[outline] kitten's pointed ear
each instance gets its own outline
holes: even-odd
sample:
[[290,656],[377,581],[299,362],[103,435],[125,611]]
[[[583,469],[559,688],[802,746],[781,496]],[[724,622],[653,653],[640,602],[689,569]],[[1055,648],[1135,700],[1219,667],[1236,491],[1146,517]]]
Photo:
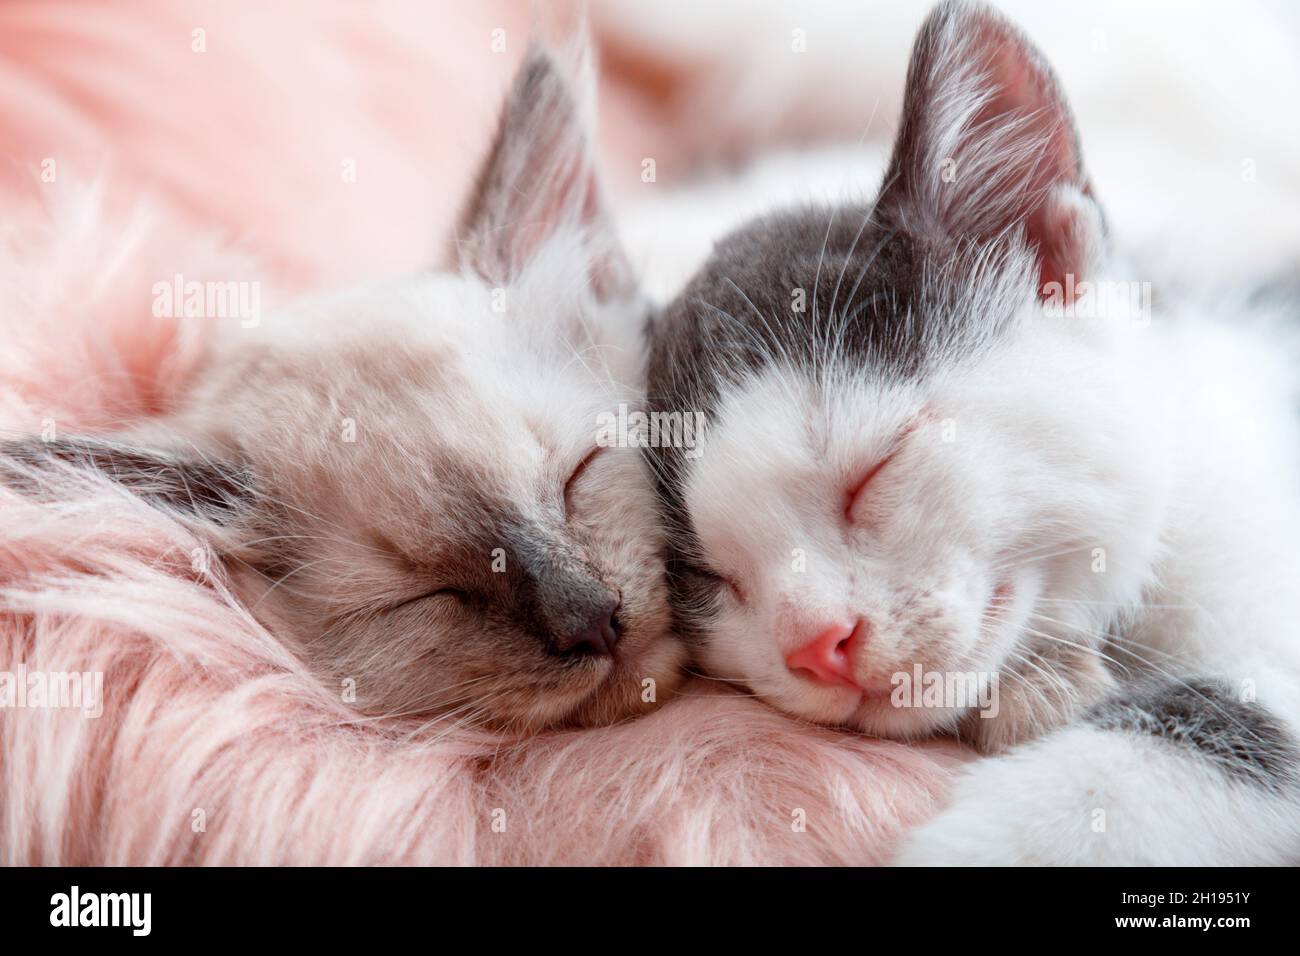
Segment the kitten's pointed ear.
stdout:
[[903,118],[879,206],[899,225],[922,240],[938,244],[963,239],[1009,241],[1018,234],[1037,252],[1041,295],[1045,284],[1084,274],[1105,236],[1101,210],[1093,199],[1071,113],[1053,73],[1037,49],[1015,27],[981,1],[945,0],[926,20],[917,39],[908,71]]
[[535,45],[529,49],[504,106],[496,136],[455,236],[455,252],[458,263],[493,283],[504,284],[518,276],[548,240],[567,230],[581,236],[595,291],[603,299],[631,292],[631,273],[604,203],[593,150],[594,71],[587,47],[574,55],[571,70],[549,51]]
[[226,525],[247,509],[252,497],[252,478],[248,470],[242,466],[87,438],[71,438],[46,441],[34,437],[0,443],[0,481],[20,493],[35,498],[44,498],[57,491],[60,475],[68,473],[62,466],[98,472],[154,503],[180,515]]

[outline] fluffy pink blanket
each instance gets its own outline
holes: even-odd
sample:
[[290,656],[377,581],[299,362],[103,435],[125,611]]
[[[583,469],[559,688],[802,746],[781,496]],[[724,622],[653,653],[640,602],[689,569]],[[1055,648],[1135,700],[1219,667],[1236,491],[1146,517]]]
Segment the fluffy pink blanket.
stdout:
[[[205,546],[168,518],[117,488],[89,479],[40,504],[0,487],[0,674],[102,673],[103,714],[33,706],[0,709],[0,861],[8,864],[743,863],[871,863],[886,860],[903,828],[932,814],[958,756],[950,747],[887,744],[798,724],[739,694],[698,682],[652,717],[603,730],[557,733],[512,746],[475,732],[436,726],[413,738],[400,727],[359,721],[333,688],[323,687],[223,589],[221,573],[196,574],[192,554]],[[175,275],[264,280],[272,297],[423,264],[465,187],[528,29],[514,6],[309,3],[251,6],[147,1],[120,7],[84,0],[13,2],[0,6],[0,136],[8,160],[0,168],[0,437],[100,429],[166,408],[204,344],[203,326],[151,316],[152,285]],[[484,54],[492,28],[507,28],[512,52],[496,58]],[[356,183],[339,177],[345,159],[356,160]]]

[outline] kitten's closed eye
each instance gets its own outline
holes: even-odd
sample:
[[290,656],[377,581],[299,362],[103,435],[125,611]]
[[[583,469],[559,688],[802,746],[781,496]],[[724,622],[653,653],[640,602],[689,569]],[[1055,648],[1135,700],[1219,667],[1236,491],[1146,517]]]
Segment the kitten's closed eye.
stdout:
[[467,591],[450,587],[443,587],[403,600],[391,607],[389,611],[395,611],[417,603],[433,599],[446,599],[464,602],[470,599],[471,595]]
[[844,513],[845,517],[851,524],[854,520],[854,515],[860,500],[865,497],[869,487],[876,478],[895,458],[899,449],[896,447],[868,469],[865,475],[847,492]]
[[883,455],[867,468],[866,472],[847,490],[845,498],[844,517],[851,525],[855,520],[855,515],[864,501],[868,498],[871,487],[885,469],[891,465],[923,422],[929,420],[931,413],[924,409],[921,414],[910,422],[899,432]]
[[597,447],[589,452],[578,464],[570,475],[565,484],[563,492],[564,511],[567,519],[572,513],[577,484],[587,472],[591,464],[605,449],[601,447]]
[[683,565],[678,569],[680,574],[688,585],[699,592],[713,593],[727,591],[741,604],[745,603],[744,593],[736,582],[731,578],[703,565]]

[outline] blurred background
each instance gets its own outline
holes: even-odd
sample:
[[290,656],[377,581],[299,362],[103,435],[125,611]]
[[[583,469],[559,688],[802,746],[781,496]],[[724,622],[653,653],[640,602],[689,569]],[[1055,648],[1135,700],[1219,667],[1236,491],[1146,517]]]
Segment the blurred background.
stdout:
[[[489,139],[502,95],[531,36],[565,38],[585,16],[601,64],[599,147],[610,189],[628,210],[700,181],[734,179],[758,161],[841,144],[885,147],[897,123],[906,63],[914,33],[931,4],[914,0],[599,0],[537,4],[507,0],[353,3],[342,0],[10,0],[0,5],[0,178],[10,230],[32,204],[48,204],[57,188],[91,185],[108,208],[157,207],[183,229],[213,235],[244,250],[292,289],[332,285],[429,265],[443,246]],[[1116,229],[1134,244],[1164,248],[1175,233],[1190,262],[1263,274],[1296,266],[1300,242],[1300,4],[1278,0],[1226,3],[1094,0],[1086,4],[1005,0],[997,4],[1047,52],[1075,108],[1094,181]],[[646,157],[656,161],[654,183],[642,177]]]

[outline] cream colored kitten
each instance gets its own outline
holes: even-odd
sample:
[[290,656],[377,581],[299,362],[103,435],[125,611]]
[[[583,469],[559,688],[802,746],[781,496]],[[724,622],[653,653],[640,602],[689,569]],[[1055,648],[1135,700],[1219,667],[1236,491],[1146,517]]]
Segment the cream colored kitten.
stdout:
[[61,463],[99,469],[209,533],[241,598],[262,622],[297,649],[328,684],[355,688],[357,707],[376,716],[449,714],[513,729],[607,721],[647,710],[677,683],[681,647],[669,637],[661,538],[650,481],[637,449],[597,447],[598,415],[641,399],[643,306],[607,222],[585,132],[583,104],[550,54],[533,50],[521,69],[452,251],[456,268],[321,298],[248,328],[224,328],[185,403],[163,418],[121,434],[45,443],[33,439],[8,445],[8,471],[36,490],[51,490]]

